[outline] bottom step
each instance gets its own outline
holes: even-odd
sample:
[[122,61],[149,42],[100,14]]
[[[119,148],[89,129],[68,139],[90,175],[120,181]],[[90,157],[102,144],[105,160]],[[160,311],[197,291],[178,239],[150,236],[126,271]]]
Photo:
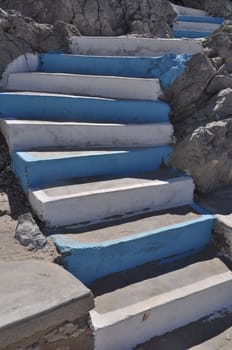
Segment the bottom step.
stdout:
[[[146,273],[144,279],[142,270],[137,271],[137,279],[135,277],[136,271],[130,270],[124,278],[125,285],[117,285],[117,281],[121,281],[121,276],[115,275],[98,281],[92,288],[96,290],[104,284],[108,290],[95,298],[95,308],[91,313],[92,322],[95,332],[95,350],[127,350],[131,349],[138,344],[144,342],[157,335],[163,334],[206,316],[215,311],[228,306],[232,303],[231,297],[232,293],[232,272],[217,258],[198,262],[158,276],[153,273],[153,276]],[[114,286],[114,290],[110,290],[110,285]],[[151,265],[151,271],[156,269]]]

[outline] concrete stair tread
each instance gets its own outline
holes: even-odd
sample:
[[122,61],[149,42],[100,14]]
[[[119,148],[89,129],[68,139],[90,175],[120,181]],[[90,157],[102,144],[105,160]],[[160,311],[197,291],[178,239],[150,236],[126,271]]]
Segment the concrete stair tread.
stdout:
[[85,178],[75,181],[75,183],[67,183],[62,186],[51,187],[45,188],[41,190],[33,191],[39,195],[44,195],[48,198],[65,197],[81,196],[85,194],[89,194],[99,192],[107,192],[116,191],[119,189],[134,188],[142,186],[150,186],[156,183],[167,183],[173,179],[176,179],[189,178],[189,177],[180,172],[167,170],[164,169],[142,175],[128,177],[116,178],[109,177],[89,178]]
[[[196,283],[200,281],[207,280],[208,278],[215,279],[215,282],[220,282],[221,274],[226,274],[232,282],[232,272],[217,258],[212,259],[214,260],[202,261],[196,263],[174,271],[147,279],[143,279],[140,275],[141,280],[137,282],[98,296],[95,299],[95,311],[102,315],[140,302],[152,298],[157,297],[157,303],[159,300],[159,296]],[[105,278],[104,283],[107,284],[107,278]],[[133,271],[129,271],[128,273],[133,273]]]
[[176,21],[173,27],[175,29],[194,31],[207,32],[212,32],[220,28],[220,24],[212,23],[194,22],[180,21]]
[[26,261],[0,261],[0,268],[1,279],[0,290],[1,297],[0,304],[1,309],[0,330],[1,348],[5,348],[12,347],[12,341],[16,346],[20,344],[23,338],[31,338],[35,336],[35,333],[43,333],[49,329],[56,328],[58,322],[62,323],[75,321],[77,317],[85,316],[93,306],[93,299],[91,291],[76,279],[69,273],[55,263],[49,263],[45,261],[38,261],[30,259]]
[[6,89],[9,90],[46,92],[66,94],[71,94],[85,96],[93,96],[123,99],[156,100],[162,92],[162,90],[158,79],[148,79],[113,76],[87,75],[76,74],[58,73],[32,72],[28,72],[26,73],[10,73],[8,79]]
[[41,121],[19,120],[2,120],[0,123],[1,130],[5,137],[11,151],[16,150],[23,151],[37,148],[42,149],[48,148],[75,147],[88,147],[96,148],[103,147],[107,148],[116,147],[135,147],[158,146],[172,143],[173,127],[169,122],[159,123],[140,124],[106,123],[63,122]]
[[[62,228],[62,238],[65,231],[65,235],[64,240],[66,244],[70,243],[74,248],[75,245],[84,244],[100,243],[110,241],[122,239],[131,236],[144,233],[167,226],[186,222],[190,220],[198,219],[201,215],[189,205],[150,213],[142,214],[130,217],[130,218],[114,220],[105,224],[104,223],[92,226],[88,226],[81,227],[75,226],[72,228],[68,227],[64,232]],[[57,237],[61,238],[61,235],[57,234],[54,237],[57,242]]]
[[[64,183],[59,186],[49,187],[41,189],[28,191],[29,200],[35,212],[41,220],[46,222],[49,227],[62,226],[86,223],[93,223],[111,219],[116,216],[116,217],[124,215],[129,212],[137,213],[145,211],[160,210],[188,204],[192,202],[193,192],[193,183],[191,178],[180,173],[166,169],[146,174],[135,175],[128,177],[119,177],[115,178],[109,177],[85,178]],[[60,214],[56,215],[59,210]]]
[[76,36],[72,38],[72,53],[75,54],[83,55],[116,56],[150,56],[157,57],[172,52],[179,54],[187,53],[192,54],[202,51],[201,44],[188,38],[186,41],[180,39],[150,38],[137,38],[129,36],[111,37],[97,37],[85,36],[86,37]]
[[[134,348],[137,344],[142,343],[152,338],[166,333],[200,319],[215,312],[231,306],[232,279],[232,272],[228,269],[224,263],[217,258],[214,258],[209,260],[199,261],[183,266],[180,265],[179,268],[159,275],[155,271],[147,278],[143,274],[142,268],[140,268],[140,274],[134,282],[128,282],[125,286],[120,286],[119,274],[117,274],[119,289],[116,283],[112,289],[104,294],[100,294],[95,297],[95,309],[90,312],[93,326],[95,333],[95,349],[98,350],[116,349],[127,350]],[[105,287],[110,289],[109,284],[114,282],[109,277],[104,279]],[[127,272],[129,281],[132,270]],[[128,334],[133,334],[133,337],[128,337]],[[102,283],[102,279],[96,283]]]
[[171,3],[171,4],[174,8],[176,11],[178,15],[182,15],[197,16],[209,16],[209,13],[206,11],[193,8],[191,8],[174,4]]

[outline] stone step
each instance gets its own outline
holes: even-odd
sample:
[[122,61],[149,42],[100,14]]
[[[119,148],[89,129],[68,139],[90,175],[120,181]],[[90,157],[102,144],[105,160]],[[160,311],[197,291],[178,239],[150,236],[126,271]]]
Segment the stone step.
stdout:
[[34,72],[32,73],[15,73],[9,74],[6,90],[22,91],[46,92],[86,96],[93,96],[120,99],[145,100],[157,100],[161,94],[162,90],[158,79],[150,79],[130,78],[106,76],[83,75],[56,73],[48,73]]
[[181,254],[188,254],[200,249],[210,242],[213,222],[213,216],[204,214],[197,205],[193,205],[152,213],[139,215],[122,220],[115,220],[104,225],[81,227],[76,227],[72,230],[68,229],[64,232],[51,236],[54,240],[59,252],[64,254],[62,262],[66,269],[88,286],[97,279],[113,273],[125,270],[148,262],[154,260],[160,260],[171,256],[175,257]]
[[134,123],[169,122],[169,117],[170,108],[167,103],[160,101],[123,100],[119,100],[95,97],[84,97],[69,95],[29,92],[5,92],[0,94],[0,115],[2,119],[25,119],[32,120],[69,121],[111,123]]
[[[201,261],[190,264],[160,275],[155,274],[155,267],[151,265],[150,277],[146,277],[146,273],[141,269],[137,272],[132,270],[124,274],[125,285],[122,287],[122,279],[119,273],[98,282],[103,290],[101,294],[96,295],[95,302],[95,309],[90,312],[95,334],[95,350],[127,350],[131,349],[138,344],[148,340],[152,337],[166,333],[197,320],[216,311],[220,310],[231,305],[232,281],[232,272],[217,258]],[[106,291],[104,294],[104,287]]]
[[40,188],[46,186],[53,186],[65,181],[70,181],[78,178],[102,176],[124,176],[154,171],[158,169],[163,164],[165,164],[171,151],[171,147],[167,146],[157,146],[157,147],[126,149],[111,149],[106,150],[102,149],[86,150],[39,150],[20,152],[14,153],[12,157],[12,165],[17,176],[25,191],[29,188]]
[[210,31],[201,31],[189,30],[177,29],[173,29],[173,35],[177,38],[185,38],[200,39],[208,37],[211,33]]
[[220,24],[214,23],[210,23],[194,22],[180,21],[176,21],[174,25],[174,30],[180,30],[205,32],[212,32],[220,28]]
[[200,43],[196,41],[190,40],[173,39],[135,38],[130,36],[112,37],[98,37],[76,36],[71,39],[71,49],[73,54],[82,55],[96,55],[103,56],[107,55],[112,56],[148,56],[157,57],[172,52],[176,54],[193,54],[203,51]]
[[[80,74],[83,75],[94,75],[93,79],[102,79],[113,80],[113,77],[121,77],[120,83],[122,81],[122,77],[154,79],[155,78],[159,79],[163,89],[165,89],[180,75],[191,55],[186,54],[178,55],[171,53],[158,57],[142,57],[120,56],[94,56],[46,53],[39,56],[39,64],[38,68],[40,72],[55,73]],[[140,84],[147,86],[147,82],[143,80],[142,83],[139,79]],[[144,96],[140,88],[141,97]],[[118,80],[116,79],[115,81],[118,87]],[[131,82],[130,78],[128,81]],[[146,88],[144,92],[146,93]]]
[[0,292],[1,297],[0,302],[1,315],[0,322],[0,349],[6,349],[28,348],[28,344],[32,344],[36,341],[41,339],[51,332],[47,330],[59,329],[65,324],[72,328],[73,323],[76,323],[78,318],[86,315],[94,306],[93,295],[86,287],[61,267],[54,263],[49,263],[43,260],[37,261],[32,259],[24,260],[22,258],[18,261],[0,261],[0,273],[1,277]]
[[190,22],[207,23],[222,24],[224,22],[224,18],[223,17],[219,17],[203,16],[190,16],[179,15],[176,19],[177,21],[186,22]]
[[99,222],[112,218],[119,215],[127,215],[145,210],[150,211],[161,210],[188,204],[192,202],[194,186],[191,178],[187,176],[174,171],[165,169],[156,172],[138,177],[117,178],[93,179],[84,179],[73,184],[68,183],[55,187],[46,188],[39,190],[29,191],[28,196],[34,211],[41,220],[47,223],[49,227]]
[[205,17],[209,16],[208,12],[203,10],[196,9],[182,6],[174,4],[171,3],[175,10],[178,15],[191,16],[205,16]]
[[172,142],[173,128],[169,122],[163,123],[141,124],[108,124],[88,123],[56,122],[37,121],[15,120],[4,120],[0,122],[1,131],[4,135],[10,150],[18,150],[23,151],[35,148],[44,148],[79,147],[84,148],[88,147],[92,148],[103,147],[140,147],[168,145]]

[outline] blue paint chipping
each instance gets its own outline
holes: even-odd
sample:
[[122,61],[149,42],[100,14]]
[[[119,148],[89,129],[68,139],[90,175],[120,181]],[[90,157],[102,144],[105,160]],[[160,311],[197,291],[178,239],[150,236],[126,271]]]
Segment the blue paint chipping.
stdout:
[[156,147],[113,152],[81,155],[69,155],[68,150],[66,156],[56,157],[56,155],[50,159],[43,158],[43,151],[39,158],[33,158],[26,152],[17,152],[13,154],[12,163],[14,170],[22,185],[25,191],[29,188],[40,188],[46,186],[58,184],[68,180],[72,180],[83,177],[100,176],[124,176],[153,171],[159,168],[161,164],[166,162],[171,151],[171,147],[167,146]]
[[210,242],[212,227],[214,219],[211,215],[202,215],[197,219],[156,229],[149,232],[142,232],[138,234],[127,237],[123,239],[92,244],[78,244],[78,238],[74,240],[63,235],[53,235],[52,237],[59,251],[64,254],[63,261],[65,268],[87,285],[91,285],[96,279],[100,278],[112,273],[122,271],[151,261],[160,260],[176,255],[181,257],[184,255],[190,255],[202,249]]
[[178,15],[176,19],[177,21],[186,22],[191,22],[204,23],[221,24],[224,22],[224,18],[220,17],[201,16],[192,16]]
[[40,63],[39,70],[42,72],[54,73],[85,74],[93,75],[112,76],[130,77],[139,78],[155,78],[160,79],[164,91],[181,74],[187,61],[192,57],[188,54],[177,55],[173,53],[158,57],[131,57],[97,56],[74,55],[44,54],[40,55]]
[[0,118],[10,118],[34,120],[47,120],[56,121],[56,120],[85,122],[132,123],[169,122],[169,116],[170,108],[167,103],[160,101],[119,100],[103,98],[57,95],[41,94],[35,94],[28,92],[27,94],[13,93],[0,93]]

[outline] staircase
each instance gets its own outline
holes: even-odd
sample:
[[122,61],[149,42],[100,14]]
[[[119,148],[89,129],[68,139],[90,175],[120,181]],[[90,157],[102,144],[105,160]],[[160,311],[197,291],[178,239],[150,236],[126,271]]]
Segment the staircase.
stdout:
[[72,42],[73,55],[55,54],[40,54],[38,71],[9,74],[5,93],[0,94],[1,127],[12,155],[12,166],[38,218],[46,224],[62,257],[64,266],[68,270],[93,290],[95,297],[95,309],[90,313],[95,334],[95,350],[117,350],[130,349],[156,335],[160,335],[226,307],[231,304],[232,274],[221,260],[212,255],[202,254],[203,249],[210,244],[213,218],[193,202],[194,183],[189,176],[169,167],[167,162],[171,147],[173,130],[169,120],[170,107],[159,99],[160,94],[182,70],[185,62],[192,54],[200,51],[201,47],[197,41],[186,39],[162,39],[75,37]]
[[176,20],[173,27],[173,33],[176,38],[202,38],[207,37],[211,34],[216,30],[220,28],[224,21],[224,18],[218,17],[212,17],[205,11],[189,8],[184,7],[176,5],[172,5],[177,13]]

